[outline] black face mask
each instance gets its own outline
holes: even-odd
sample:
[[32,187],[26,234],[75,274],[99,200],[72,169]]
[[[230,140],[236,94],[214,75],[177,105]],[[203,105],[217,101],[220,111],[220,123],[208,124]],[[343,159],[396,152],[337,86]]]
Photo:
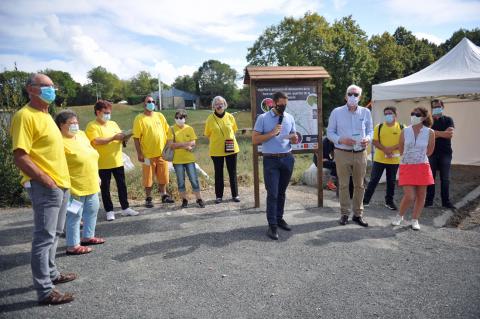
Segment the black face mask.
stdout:
[[280,114],[283,114],[286,108],[286,105],[282,105],[276,104],[275,109],[276,107],[276,111]]

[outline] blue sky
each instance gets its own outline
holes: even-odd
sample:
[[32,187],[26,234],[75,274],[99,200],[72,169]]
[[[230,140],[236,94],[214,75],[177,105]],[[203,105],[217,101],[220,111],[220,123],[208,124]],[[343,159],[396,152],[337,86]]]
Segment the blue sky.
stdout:
[[480,26],[480,0],[381,0],[360,1],[338,0],[231,0],[191,1],[181,0],[169,1],[137,0],[133,1],[79,0],[70,1],[54,0],[1,0],[0,8],[0,69],[12,69],[15,61],[20,70],[32,72],[42,69],[49,68],[70,72],[76,81],[87,83],[86,72],[99,64],[125,80],[144,70],[154,75],[160,74],[163,81],[169,84],[179,75],[191,74],[207,59],[216,59],[229,64],[241,73],[246,64],[247,49],[252,46],[255,40],[268,26],[277,24],[286,16],[301,17],[306,11],[317,12],[330,22],[351,14],[368,36],[386,31],[393,33],[398,26],[403,26],[419,37],[424,37],[435,43],[441,43],[450,37],[453,32],[461,28],[472,29]]

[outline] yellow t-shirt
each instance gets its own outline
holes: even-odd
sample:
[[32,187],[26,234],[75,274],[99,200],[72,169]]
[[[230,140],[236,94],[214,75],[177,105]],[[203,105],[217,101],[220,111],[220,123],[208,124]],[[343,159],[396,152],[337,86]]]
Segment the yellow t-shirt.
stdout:
[[153,112],[151,116],[148,116],[142,113],[135,117],[133,127],[133,137],[140,139],[140,143],[143,154],[145,158],[152,158],[161,156],[162,152],[167,140],[167,132],[169,127],[164,115],[158,112]]
[[[53,179],[59,188],[70,188],[70,180],[68,168],[65,156],[62,135],[50,114],[41,111],[32,107],[27,104],[14,114],[11,124],[10,131],[12,138],[13,150],[22,149],[29,155],[31,159],[39,168]],[[23,172],[22,173],[23,177],[21,183],[23,184],[32,179]]]
[[[192,141],[197,139],[194,129],[190,126],[185,124],[181,129],[176,123],[173,127],[175,134],[175,143],[183,143]],[[172,163],[175,164],[185,164],[195,162],[195,157],[192,151],[189,151],[185,149],[174,149],[174,157]],[[167,140],[173,140],[173,135],[171,129],[168,130]]]
[[[402,130],[399,123],[397,122],[392,126],[390,127],[384,122],[380,131],[380,142],[383,146],[390,147],[398,144],[400,139],[400,135]],[[374,161],[386,164],[400,164],[400,154],[398,149],[393,152],[396,156],[391,158],[386,158],[384,152],[376,147],[374,157]],[[378,133],[379,125],[378,123],[374,129],[374,140],[378,141],[379,139]]]
[[[92,144],[94,148],[98,151],[100,157],[99,158],[98,165],[99,169],[108,169],[115,168],[123,166],[122,153],[122,145],[121,141],[115,140],[107,144],[101,145],[96,145]],[[86,131],[85,130],[86,135],[91,142],[97,138],[108,138],[113,136],[118,133],[122,132],[116,122],[112,121],[108,121],[103,125],[96,120],[93,120],[87,124]]]
[[[222,119],[218,117],[214,114],[209,115],[206,121],[204,135],[209,138],[209,156],[224,156],[234,154],[239,152],[239,147],[235,137],[235,133],[238,129],[234,116],[226,112]],[[234,140],[234,152],[226,153],[225,150],[225,141],[226,139]]]
[[98,164],[99,154],[91,145],[87,137],[83,131],[80,131],[72,138],[63,137],[64,149],[70,175],[71,185],[71,193],[77,196],[84,196],[94,194],[100,192],[98,169]]

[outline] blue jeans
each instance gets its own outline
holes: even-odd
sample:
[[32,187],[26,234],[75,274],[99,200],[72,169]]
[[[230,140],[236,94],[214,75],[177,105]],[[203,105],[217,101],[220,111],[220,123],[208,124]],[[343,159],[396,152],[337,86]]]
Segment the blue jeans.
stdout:
[[185,182],[185,172],[186,172],[189,178],[192,188],[193,192],[199,192],[200,190],[197,174],[195,165],[195,161],[191,163],[183,164],[173,164],[176,174],[177,178],[178,190],[179,192],[183,193],[186,191]]
[[34,287],[37,292],[38,300],[42,300],[46,298],[54,287],[52,283],[60,274],[55,263],[55,258],[59,236],[63,231],[65,223],[66,210],[70,195],[70,190],[58,188],[51,189],[38,182],[31,180],[31,187],[27,191],[32,202],[34,225],[31,256],[31,265]]
[[264,178],[265,187],[267,191],[267,208],[266,210],[268,225],[277,225],[277,222],[283,218],[285,201],[285,194],[292,175],[295,161],[293,155],[289,154],[288,156],[279,158],[277,157],[271,157],[267,156],[263,158]]
[[97,218],[97,214],[99,209],[99,200],[98,193],[93,194],[79,197],[74,197],[75,200],[80,201],[83,205],[81,209],[75,214],[67,211],[66,222],[66,243],[68,247],[72,247],[80,244],[80,223],[83,217],[84,224],[82,234],[82,238],[93,238],[95,234],[95,230]]

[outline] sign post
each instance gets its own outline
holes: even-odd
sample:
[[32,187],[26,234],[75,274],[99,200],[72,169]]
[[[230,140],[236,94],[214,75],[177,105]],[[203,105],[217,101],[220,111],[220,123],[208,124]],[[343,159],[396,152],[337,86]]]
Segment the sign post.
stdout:
[[[252,115],[252,126],[255,123],[257,116],[269,111],[274,105],[272,97],[275,92],[281,91],[286,93],[289,97],[286,111],[294,117],[300,143],[292,145],[292,153],[317,153],[317,206],[323,207],[323,180],[322,170],[323,166],[322,135],[323,130],[322,111],[322,88],[323,80],[330,77],[323,67],[258,67],[248,66],[245,72],[244,84],[250,84],[250,95]],[[259,169],[258,160],[261,155],[261,145],[253,145],[254,194],[256,207],[260,207],[259,188]]]

